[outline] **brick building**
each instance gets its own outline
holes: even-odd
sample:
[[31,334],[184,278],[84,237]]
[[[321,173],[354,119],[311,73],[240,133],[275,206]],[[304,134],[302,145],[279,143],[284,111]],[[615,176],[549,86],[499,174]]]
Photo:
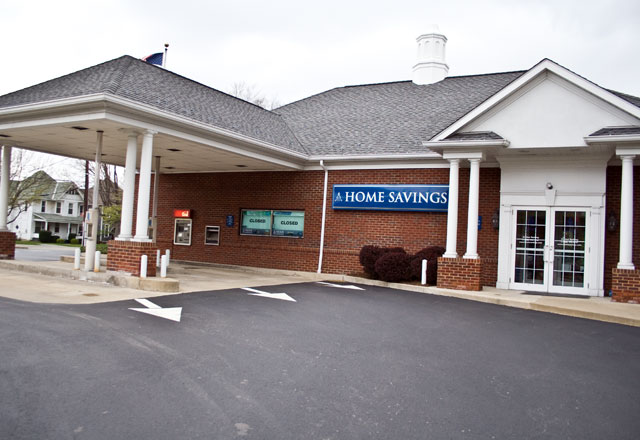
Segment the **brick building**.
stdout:
[[633,164],[640,151],[640,98],[602,88],[547,58],[526,71],[450,77],[444,58],[445,37],[435,31],[418,37],[419,53],[411,81],[341,87],[268,111],[148,63],[126,56],[0,97],[0,136],[4,144],[3,163],[10,161],[10,147],[23,147],[80,158],[94,157],[96,143],[104,161],[125,167],[121,233],[110,245],[108,268],[136,273],[140,255],[170,248],[174,259],[334,273],[359,273],[358,253],[362,245],[401,246],[411,253],[433,244],[447,248],[439,264],[438,286],[474,290],[486,286],[532,291],[603,296],[611,290],[618,301],[640,300],[640,273],[633,263],[640,261],[640,215],[633,194],[638,194],[640,174]]

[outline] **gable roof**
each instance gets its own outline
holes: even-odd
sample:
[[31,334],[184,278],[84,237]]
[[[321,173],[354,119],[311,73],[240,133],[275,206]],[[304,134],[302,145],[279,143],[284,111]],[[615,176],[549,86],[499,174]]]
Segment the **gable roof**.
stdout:
[[0,96],[0,108],[99,94],[108,94],[138,102],[166,112],[188,118],[211,126],[225,129],[285,148],[298,153],[306,153],[287,125],[279,115],[252,104],[159,67],[126,55],[28,88]]
[[334,89],[273,110],[284,118],[305,148],[313,155],[336,155],[343,156],[356,155],[424,153],[423,141],[430,139],[503,88],[522,75],[525,71],[451,77],[436,83],[427,85],[417,85],[410,81],[344,87]]
[[[551,60],[545,58],[512,82],[464,115],[434,137],[431,141],[443,141],[466,125],[491,109],[544,72],[550,72],[562,78],[572,84],[640,119],[640,98],[605,89]],[[433,142],[424,142],[425,145]]]

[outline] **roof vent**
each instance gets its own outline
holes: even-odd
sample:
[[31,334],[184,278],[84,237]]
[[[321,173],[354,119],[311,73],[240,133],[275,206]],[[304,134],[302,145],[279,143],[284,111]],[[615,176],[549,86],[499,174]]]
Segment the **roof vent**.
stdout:
[[445,61],[445,47],[447,39],[439,30],[438,25],[431,25],[427,33],[421,35],[417,38],[418,46],[418,51],[417,62],[413,68],[413,83],[420,85],[432,84],[440,81],[447,77],[448,73],[448,67]]

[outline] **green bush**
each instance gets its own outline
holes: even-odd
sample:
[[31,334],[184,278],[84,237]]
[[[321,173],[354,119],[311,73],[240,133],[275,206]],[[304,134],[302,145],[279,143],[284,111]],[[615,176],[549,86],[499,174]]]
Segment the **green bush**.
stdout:
[[71,243],[69,244],[73,244],[76,245],[80,243],[80,240],[74,237],[75,238],[70,238],[69,242]]
[[66,242],[66,240],[61,238],[57,238],[56,241],[56,243],[61,244],[67,243]]
[[45,230],[41,230],[38,234],[39,234],[39,241],[42,243],[48,243],[52,242],[52,233],[49,231]]
[[100,243],[96,245],[96,251],[100,251],[102,255],[106,255],[108,252],[108,245],[106,244]]
[[71,240],[75,239],[77,236],[78,235],[74,233],[70,233],[69,236],[69,240],[71,243]]

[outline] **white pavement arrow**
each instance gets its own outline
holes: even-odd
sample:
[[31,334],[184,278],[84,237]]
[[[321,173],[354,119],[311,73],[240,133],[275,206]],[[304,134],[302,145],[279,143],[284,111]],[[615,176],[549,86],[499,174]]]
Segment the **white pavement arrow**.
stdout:
[[134,300],[148,308],[128,308],[131,310],[140,312],[167,319],[178,322],[180,322],[181,317],[181,313],[182,307],[166,308],[162,308],[159,306],[146,299],[136,299]]
[[285,293],[271,293],[258,290],[250,288],[243,288],[241,289],[251,292],[255,292],[248,295],[250,295],[283,300],[288,301],[297,302],[297,301]]
[[316,282],[317,284],[321,284],[326,285],[332,287],[348,289],[357,290],[366,290],[362,288],[354,285],[348,285],[334,284],[326,282]]

